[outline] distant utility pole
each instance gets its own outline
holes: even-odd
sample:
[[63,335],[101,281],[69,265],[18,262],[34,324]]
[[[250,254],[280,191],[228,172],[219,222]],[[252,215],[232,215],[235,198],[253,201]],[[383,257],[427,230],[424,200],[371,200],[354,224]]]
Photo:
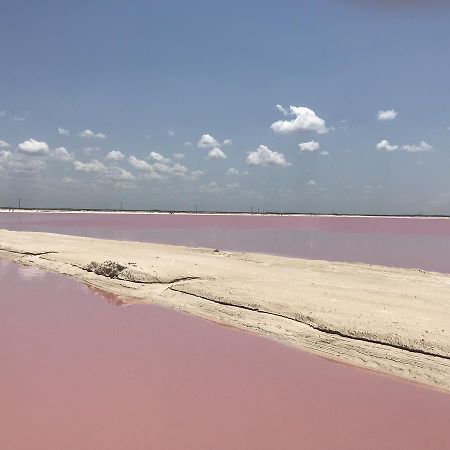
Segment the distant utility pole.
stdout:
[[197,214],[198,212],[198,206],[196,203],[195,210]]
[[18,207],[20,210],[21,206],[21,200],[19,197],[18,202]]

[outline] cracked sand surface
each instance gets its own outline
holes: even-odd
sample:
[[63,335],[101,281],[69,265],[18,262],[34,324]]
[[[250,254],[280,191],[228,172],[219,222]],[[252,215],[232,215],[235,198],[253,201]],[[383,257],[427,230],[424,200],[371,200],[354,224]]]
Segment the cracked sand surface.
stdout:
[[0,230],[0,257],[71,276],[85,283],[117,295],[130,298],[130,302],[154,302],[212,320],[256,332],[334,359],[396,375],[450,390],[450,276],[420,270],[400,269],[358,264],[306,260],[247,253],[226,252],[177,246],[96,239],[52,234]]

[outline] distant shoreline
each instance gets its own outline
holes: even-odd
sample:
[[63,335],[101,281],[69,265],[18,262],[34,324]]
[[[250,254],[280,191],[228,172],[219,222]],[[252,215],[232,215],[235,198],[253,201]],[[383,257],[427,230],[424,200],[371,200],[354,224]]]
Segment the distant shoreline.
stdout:
[[0,213],[46,213],[69,214],[121,214],[128,215],[132,214],[137,215],[187,215],[210,216],[276,216],[299,217],[332,217],[355,218],[405,218],[428,219],[449,219],[450,216],[442,215],[420,215],[396,214],[390,215],[366,214],[326,213],[328,214],[316,213],[275,212],[248,212],[238,211],[234,212],[216,211],[192,211],[138,210],[90,209],[67,209],[33,208],[12,208],[0,207]]

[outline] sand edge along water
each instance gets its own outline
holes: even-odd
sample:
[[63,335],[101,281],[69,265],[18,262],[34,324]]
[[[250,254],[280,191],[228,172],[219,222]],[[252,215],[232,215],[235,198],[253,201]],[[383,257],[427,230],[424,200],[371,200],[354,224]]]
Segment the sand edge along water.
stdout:
[[307,260],[250,253],[226,252],[208,249],[136,242],[117,241],[44,233],[0,230],[0,257],[16,262],[67,275],[89,285],[128,299],[128,303],[157,303],[215,321],[265,335],[323,356],[419,382],[450,391],[450,276],[421,270],[391,268],[362,264]]

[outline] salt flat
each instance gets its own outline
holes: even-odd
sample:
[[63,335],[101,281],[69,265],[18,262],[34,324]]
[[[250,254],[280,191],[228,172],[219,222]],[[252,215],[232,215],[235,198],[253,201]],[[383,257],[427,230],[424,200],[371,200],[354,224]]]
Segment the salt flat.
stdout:
[[450,276],[431,272],[357,264],[298,259],[249,253],[215,251],[209,249],[98,239],[42,233],[0,230],[0,256],[13,261],[72,276],[78,280],[119,296],[127,297],[129,302],[153,302],[190,313],[203,318],[249,330],[302,348],[324,356],[450,390]]

